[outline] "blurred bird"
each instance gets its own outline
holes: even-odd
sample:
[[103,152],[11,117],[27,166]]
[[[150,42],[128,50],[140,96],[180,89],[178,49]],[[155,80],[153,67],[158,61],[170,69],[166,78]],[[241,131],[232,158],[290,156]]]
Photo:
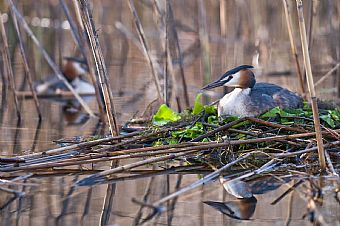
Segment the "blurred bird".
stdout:
[[[83,60],[73,57],[63,57],[67,62],[63,65],[63,69],[62,71],[63,75],[72,86],[76,92],[80,94],[82,93],[91,94],[95,94],[95,89],[93,85],[81,77],[89,72],[88,66],[85,60]],[[35,85],[35,89],[38,94],[58,94],[64,91],[68,91],[68,89],[62,80],[61,80],[55,75],[51,75],[44,81]]]

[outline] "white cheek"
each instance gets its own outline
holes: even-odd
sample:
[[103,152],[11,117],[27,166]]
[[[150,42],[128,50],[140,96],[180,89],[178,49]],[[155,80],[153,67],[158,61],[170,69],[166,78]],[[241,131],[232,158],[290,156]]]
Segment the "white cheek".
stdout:
[[239,85],[240,81],[240,73],[238,72],[236,73],[233,75],[232,75],[233,77],[229,82],[225,83],[225,86],[234,86]]
[[82,66],[78,63],[74,63],[74,66],[78,74],[81,75],[87,73],[85,69],[81,67]]

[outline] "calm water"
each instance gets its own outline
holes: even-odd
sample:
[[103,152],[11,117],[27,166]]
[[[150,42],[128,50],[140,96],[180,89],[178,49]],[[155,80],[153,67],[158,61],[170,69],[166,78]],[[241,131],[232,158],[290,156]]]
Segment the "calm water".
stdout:
[[[228,69],[241,64],[252,64],[257,67],[256,76],[258,81],[275,83],[295,91],[299,90],[294,62],[290,52],[290,47],[282,5],[270,0],[256,1],[225,1],[225,11],[226,21],[223,28],[219,15],[222,1],[203,1],[206,12],[206,25],[203,24],[198,1],[188,0],[186,1],[172,1],[180,45],[183,55],[184,74],[187,80],[189,99],[192,104],[198,91],[205,83],[218,77]],[[133,198],[140,200],[147,198],[148,203],[158,200],[167,194],[173,192],[180,180],[180,188],[203,176],[195,174],[147,176],[139,179],[129,178],[107,185],[73,188],[72,184],[85,175],[73,175],[70,167],[68,172],[62,171],[58,176],[49,176],[47,170],[44,176],[32,177],[18,184],[4,187],[24,192],[24,196],[16,198],[4,191],[0,191],[0,225],[121,225],[134,225],[140,215],[140,206],[132,202]],[[302,218],[307,212],[307,196],[303,193],[307,191],[311,183],[307,180],[294,192],[288,194],[275,205],[270,204],[286,191],[298,179],[267,185],[272,180],[268,179],[253,185],[261,194],[255,194],[256,200],[241,201],[228,194],[217,180],[184,194],[175,203],[167,203],[166,206],[174,205],[173,211],[166,212],[146,224],[151,225],[288,225],[311,225],[308,216]],[[130,31],[135,32],[131,14],[125,1],[117,0],[101,0],[94,8],[94,19],[97,26],[113,92],[115,106],[120,124],[134,117],[136,113],[140,115],[157,96],[148,64],[143,54],[135,44],[115,27],[115,22],[119,21]],[[20,107],[22,114],[22,121],[18,125],[12,96],[8,91],[5,97],[3,80],[0,80],[0,155],[11,156],[47,150],[57,147],[53,141],[76,136],[83,136],[108,134],[107,127],[102,132],[95,119],[87,120],[84,114],[65,114],[60,103],[45,99],[40,101],[43,119],[40,125],[32,99],[20,100]],[[68,27],[52,26],[52,22],[59,25],[66,19],[56,0],[32,0],[19,2],[19,10],[24,9],[26,18],[37,36],[56,62],[60,62],[60,56],[73,56],[76,48]],[[315,14],[314,21],[311,57],[315,81],[339,63],[339,24],[340,1],[320,1]],[[161,36],[151,1],[135,1],[152,53],[163,67]],[[340,225],[340,206],[334,195],[334,188],[339,186],[339,178],[329,178],[324,181],[313,180],[323,191],[323,202],[318,209],[328,225]],[[28,91],[28,86],[24,79],[23,67],[21,62],[11,24],[7,22],[8,35],[13,62],[16,86],[19,91]],[[25,37],[31,70],[34,80],[43,79],[52,71],[27,37]],[[340,82],[339,69],[316,88],[318,96],[325,99],[339,100]],[[175,77],[171,85],[173,93],[177,92],[182,106],[184,106],[184,94],[180,75],[179,58],[175,52],[173,58]],[[221,202],[212,204],[219,207],[224,211],[231,210],[250,220],[237,220],[223,214],[204,202],[208,201]],[[294,37],[299,40],[295,10],[293,16]],[[214,100],[222,95],[222,89],[211,94]],[[208,36],[208,49],[201,34],[202,29]],[[0,0],[0,9],[4,12],[9,12],[4,2]],[[173,108],[177,106],[174,93],[169,101]],[[96,102],[93,100],[88,103],[93,111],[97,111]],[[97,164],[94,169],[108,169],[109,165]],[[143,208],[142,219],[151,211],[147,208]],[[43,23],[43,18],[50,18],[50,27]],[[296,41],[298,52],[301,53],[300,42]],[[1,173],[1,177],[9,178],[10,174]],[[132,176],[125,174],[118,174],[117,177]],[[299,54],[301,66],[303,61]],[[310,15],[306,9],[306,17]],[[305,8],[309,9],[308,2]]]

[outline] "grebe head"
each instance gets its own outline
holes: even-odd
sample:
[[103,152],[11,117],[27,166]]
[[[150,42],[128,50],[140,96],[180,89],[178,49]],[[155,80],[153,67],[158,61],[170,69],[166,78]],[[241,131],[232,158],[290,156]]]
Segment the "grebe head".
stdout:
[[79,76],[88,73],[89,69],[88,70],[88,66],[85,60],[80,59],[72,57],[64,57],[64,58],[66,61],[63,68],[63,73],[67,80],[70,82],[72,81]]
[[223,86],[239,88],[245,89],[246,88],[253,88],[256,82],[254,74],[250,69],[255,67],[248,65],[242,65],[228,71],[222,75],[219,79],[209,84],[202,88],[202,90],[207,90],[218,87]]

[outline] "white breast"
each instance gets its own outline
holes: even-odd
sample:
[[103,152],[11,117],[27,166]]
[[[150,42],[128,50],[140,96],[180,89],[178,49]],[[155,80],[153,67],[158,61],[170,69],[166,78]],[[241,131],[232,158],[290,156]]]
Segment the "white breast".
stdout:
[[95,93],[95,89],[93,85],[85,81],[78,78],[75,78],[71,83],[77,93],[82,94],[82,93],[93,94]]
[[233,91],[227,94],[219,101],[218,110],[218,114],[219,116],[232,115],[241,116],[239,117],[247,116],[249,115],[249,111],[248,113],[246,107],[247,103],[249,100],[249,94],[251,90],[250,88],[245,89],[235,88]]

